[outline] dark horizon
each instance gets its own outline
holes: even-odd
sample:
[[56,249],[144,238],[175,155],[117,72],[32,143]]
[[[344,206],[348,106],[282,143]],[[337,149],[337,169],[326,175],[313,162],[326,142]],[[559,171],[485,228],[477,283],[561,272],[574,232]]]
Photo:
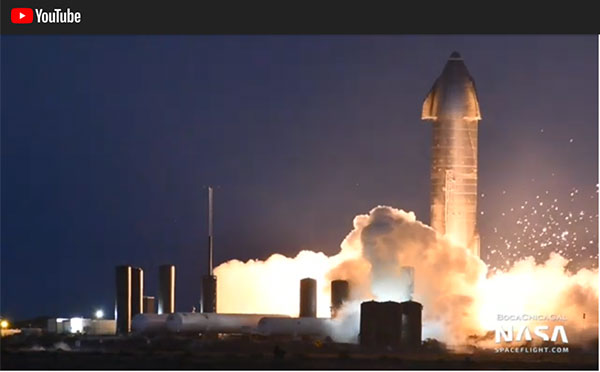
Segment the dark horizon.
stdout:
[[[420,120],[422,102],[452,51],[459,51],[476,84],[483,117],[479,129],[479,171],[481,258],[492,266],[502,266],[502,258],[491,253],[498,244],[498,229],[513,232],[501,215],[506,208],[545,193],[566,201],[562,208],[597,216],[589,237],[595,241],[583,258],[570,251],[575,265],[597,265],[598,101],[598,37],[590,36],[6,36],[2,39],[2,174],[1,315],[20,320],[36,316],[87,316],[100,307],[111,317],[114,306],[114,267],[124,263],[144,268],[146,294],[157,296],[158,265],[169,263],[177,266],[176,310],[189,311],[200,299],[200,279],[206,270],[206,186],[215,185],[215,266],[230,259],[264,259],[275,252],[293,256],[303,248],[334,254],[357,216],[381,204],[414,211],[418,219],[428,224],[431,124]],[[574,187],[582,197],[568,199]]]

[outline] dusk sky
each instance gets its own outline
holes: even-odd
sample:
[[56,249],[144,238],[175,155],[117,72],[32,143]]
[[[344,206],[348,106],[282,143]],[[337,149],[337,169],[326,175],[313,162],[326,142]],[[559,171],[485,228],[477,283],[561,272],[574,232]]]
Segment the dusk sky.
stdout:
[[[1,315],[19,319],[37,316],[90,316],[97,307],[112,315],[115,288],[114,267],[124,263],[144,268],[146,295],[157,295],[158,266],[168,262],[177,266],[177,311],[190,311],[200,298],[200,278],[206,273],[207,185],[215,185],[215,265],[231,259],[264,259],[275,252],[293,256],[303,248],[337,254],[341,241],[352,228],[352,219],[380,204],[414,211],[418,219],[428,224],[431,124],[420,120],[422,102],[453,50],[460,52],[476,84],[483,119],[479,128],[479,172],[481,257],[493,266],[503,260],[496,252],[500,234],[512,235],[515,217],[508,222],[499,216],[509,207],[543,194],[561,199],[561,207],[593,216],[585,256],[575,256],[576,246],[566,252],[580,265],[591,265],[597,258],[598,112],[598,36],[400,36],[2,36],[1,53]],[[575,188],[580,198],[569,196]]]

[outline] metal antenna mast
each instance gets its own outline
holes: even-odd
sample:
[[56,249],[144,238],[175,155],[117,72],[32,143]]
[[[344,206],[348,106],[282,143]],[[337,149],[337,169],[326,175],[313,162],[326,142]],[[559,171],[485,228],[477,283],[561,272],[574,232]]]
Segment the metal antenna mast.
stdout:
[[213,276],[213,187],[208,185],[208,275]]

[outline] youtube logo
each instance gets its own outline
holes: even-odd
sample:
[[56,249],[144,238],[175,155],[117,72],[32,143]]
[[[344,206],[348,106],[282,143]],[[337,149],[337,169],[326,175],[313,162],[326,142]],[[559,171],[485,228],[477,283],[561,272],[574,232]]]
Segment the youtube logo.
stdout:
[[29,8],[13,8],[11,11],[11,19],[12,23],[19,24],[28,24],[33,22],[33,16],[34,18],[33,9]]

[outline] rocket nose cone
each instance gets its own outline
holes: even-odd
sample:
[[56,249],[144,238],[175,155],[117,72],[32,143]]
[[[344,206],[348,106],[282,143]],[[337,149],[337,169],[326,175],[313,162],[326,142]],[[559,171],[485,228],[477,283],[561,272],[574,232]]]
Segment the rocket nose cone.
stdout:
[[474,81],[470,75],[464,61],[458,52],[454,51],[450,56],[441,74],[434,84],[423,105],[422,118],[425,120],[437,120],[440,118],[470,118],[470,120],[480,120],[481,116],[478,104]]
[[450,55],[449,60],[462,60],[462,58],[460,54],[456,51],[455,51]]

